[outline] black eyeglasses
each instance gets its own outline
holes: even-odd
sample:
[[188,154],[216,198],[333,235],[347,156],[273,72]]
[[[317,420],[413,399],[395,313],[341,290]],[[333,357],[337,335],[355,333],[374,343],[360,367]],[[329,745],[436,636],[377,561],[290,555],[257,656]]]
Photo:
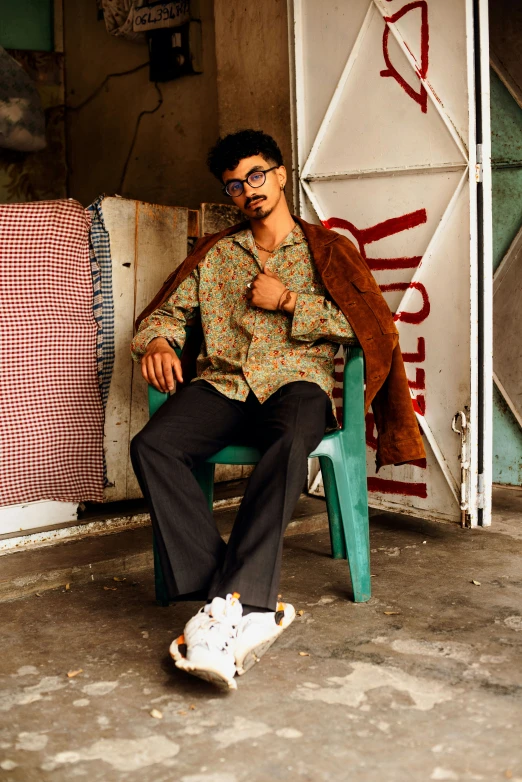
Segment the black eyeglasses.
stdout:
[[224,193],[231,197],[238,197],[244,192],[244,183],[247,182],[252,188],[260,188],[265,182],[267,173],[279,167],[280,166],[274,166],[269,169],[254,171],[249,174],[247,178],[243,180],[235,179],[228,181],[223,188]]

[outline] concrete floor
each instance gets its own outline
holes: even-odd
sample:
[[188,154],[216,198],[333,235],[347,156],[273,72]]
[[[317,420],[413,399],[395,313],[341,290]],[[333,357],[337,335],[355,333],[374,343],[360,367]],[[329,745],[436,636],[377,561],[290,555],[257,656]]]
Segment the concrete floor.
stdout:
[[0,673],[0,779],[21,782],[64,780],[166,782],[234,782],[283,780],[391,782],[434,780],[522,780],[522,496],[507,492],[493,530],[469,530],[388,515],[374,516],[371,523],[373,598],[368,604],[353,604],[346,563],[330,559],[327,531],[295,535],[286,540],[281,594],[303,612],[256,667],[239,680],[238,692],[225,694],[176,670],[167,655],[168,645],[198,605],[182,604],[165,609],[154,605],[150,569],[98,581],[45,592],[1,604]]

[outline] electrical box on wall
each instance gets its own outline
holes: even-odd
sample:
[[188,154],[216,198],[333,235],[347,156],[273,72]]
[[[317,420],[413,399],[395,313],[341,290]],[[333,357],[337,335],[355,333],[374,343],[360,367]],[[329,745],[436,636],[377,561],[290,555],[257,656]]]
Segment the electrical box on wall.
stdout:
[[173,29],[167,28],[150,32],[148,38],[150,61],[150,80],[154,82],[163,82],[175,79],[185,75],[202,73],[202,44],[201,21],[193,20],[181,27]]
[[202,73],[202,41],[199,0],[161,0],[142,4],[134,8],[133,19],[133,32],[138,33],[145,33],[147,37],[150,57],[150,80],[156,82],[165,82],[185,75]]

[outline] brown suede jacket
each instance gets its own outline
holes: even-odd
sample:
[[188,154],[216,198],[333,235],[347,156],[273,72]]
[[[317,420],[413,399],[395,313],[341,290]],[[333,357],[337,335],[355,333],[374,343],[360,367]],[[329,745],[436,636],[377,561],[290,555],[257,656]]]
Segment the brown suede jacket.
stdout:
[[[300,225],[308,243],[315,265],[330,296],[348,319],[363,349],[365,360],[365,411],[372,405],[378,434],[377,469],[383,465],[404,463],[424,458],[425,453],[414,411],[398,340],[398,333],[390,310],[366,262],[347,238],[320,225],[314,225],[294,216],[295,221]],[[200,262],[213,245],[221,239],[247,227],[249,223],[241,223],[217,233],[199,239],[188,257],[169,277],[153,300],[137,319],[136,326],[163,303]],[[183,352],[182,360],[185,382],[195,376],[195,361],[201,345],[202,333],[200,326],[193,330]]]

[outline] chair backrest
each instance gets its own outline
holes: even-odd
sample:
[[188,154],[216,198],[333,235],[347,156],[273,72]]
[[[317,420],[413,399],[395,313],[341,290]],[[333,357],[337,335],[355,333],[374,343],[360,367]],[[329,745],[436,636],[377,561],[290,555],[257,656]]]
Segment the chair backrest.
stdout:
[[348,418],[345,413],[355,404],[362,408],[362,414],[364,414],[364,356],[362,348],[354,346],[348,346],[345,352],[345,364],[343,374],[343,424],[342,429],[345,430]]

